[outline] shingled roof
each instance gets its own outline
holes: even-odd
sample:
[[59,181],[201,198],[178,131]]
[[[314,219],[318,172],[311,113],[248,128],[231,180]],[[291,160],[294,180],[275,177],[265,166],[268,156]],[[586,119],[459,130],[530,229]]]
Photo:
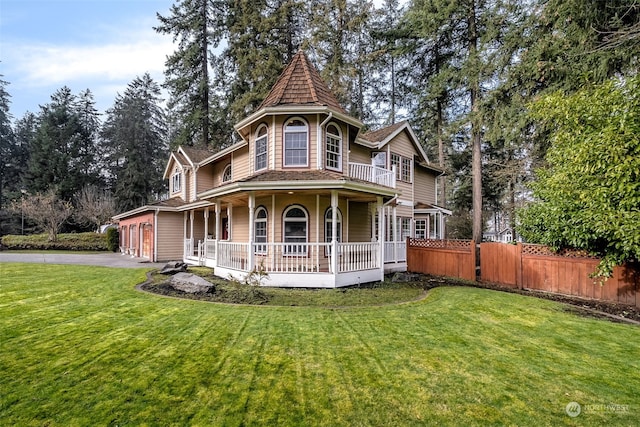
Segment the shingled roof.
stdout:
[[328,106],[342,113],[347,114],[321,77],[317,70],[309,60],[302,50],[299,50],[284,70],[267,96],[258,108],[258,110],[267,107],[271,107],[283,105],[309,105]]
[[397,130],[402,127],[407,123],[406,120],[383,128],[373,131],[368,132],[361,135],[361,138],[371,142],[380,142],[385,140],[388,136],[392,134]]

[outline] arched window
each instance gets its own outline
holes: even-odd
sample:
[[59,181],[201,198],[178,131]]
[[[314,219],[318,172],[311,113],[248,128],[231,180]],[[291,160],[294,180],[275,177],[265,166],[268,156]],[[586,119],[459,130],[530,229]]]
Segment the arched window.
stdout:
[[258,129],[256,137],[255,146],[255,169],[256,171],[268,168],[267,167],[268,154],[268,129],[266,125],[261,125]]
[[342,171],[342,135],[338,126],[334,123],[330,123],[326,128],[325,148],[326,150],[326,168],[331,170]]
[[231,164],[228,164],[223,171],[222,180],[223,183],[230,182],[232,178],[232,173]]
[[308,216],[306,211],[302,206],[294,205],[285,210],[283,216],[283,240],[286,244],[284,250],[284,255],[300,255],[306,252],[306,246],[308,235]]
[[261,206],[256,209],[255,213],[254,222],[254,242],[256,243],[255,248],[255,253],[259,253],[262,254],[267,253],[267,249],[266,245],[267,241],[267,211],[265,207]]
[[284,153],[283,157],[284,161],[284,166],[308,166],[308,126],[302,119],[294,118],[286,122],[284,129]]
[[[333,231],[332,224],[333,224],[332,217],[332,207],[328,207],[325,213],[325,242],[332,242],[332,229]],[[340,209],[336,208],[337,213],[336,218],[336,229],[337,231],[336,238],[338,242],[341,242],[342,226],[342,215]]]

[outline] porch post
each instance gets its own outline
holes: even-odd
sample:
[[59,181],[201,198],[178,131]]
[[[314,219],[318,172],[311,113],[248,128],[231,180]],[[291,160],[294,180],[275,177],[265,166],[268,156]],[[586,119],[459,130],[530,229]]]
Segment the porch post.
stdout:
[[229,204],[227,206],[227,223],[228,231],[227,229],[228,236],[228,240],[231,241],[233,240],[232,231],[233,228],[232,225],[233,220],[232,217],[233,206]]
[[337,190],[332,190],[331,193],[332,222],[332,234],[331,239],[332,249],[331,251],[332,255],[331,259],[332,265],[332,270],[335,276],[338,272],[338,254],[337,247],[338,249],[337,236],[337,226],[336,228],[337,218],[338,194]]
[[186,210],[183,215],[183,258],[187,258],[187,247],[188,247],[186,243],[187,237],[187,226],[188,216]]
[[397,214],[397,209],[395,205],[392,208],[392,217],[393,225],[392,223],[393,231],[393,261],[396,262],[397,260],[397,252],[396,247],[397,247],[396,243],[398,240]]
[[204,221],[205,219],[204,232],[205,240],[206,240],[209,233],[209,226],[208,222],[209,216],[209,208],[207,207],[204,212]]
[[192,210],[188,213],[190,213],[189,217],[190,223],[190,229],[191,249],[191,253],[187,254],[190,256],[193,256],[196,246],[195,247],[194,230],[194,211]]
[[379,246],[378,250],[380,274],[380,280],[382,281],[384,277],[384,239],[385,233],[384,226],[386,219],[384,213],[383,199],[381,196],[377,196],[377,207],[379,220],[378,223],[378,240]]
[[221,232],[221,223],[220,219],[221,213],[221,205],[219,200],[217,200],[215,204],[215,238],[217,242],[220,238]]
[[249,217],[249,226],[248,259],[248,271],[252,270],[254,266],[254,254],[253,245],[255,237],[254,234],[254,224],[255,202],[255,194],[250,192],[248,201]]

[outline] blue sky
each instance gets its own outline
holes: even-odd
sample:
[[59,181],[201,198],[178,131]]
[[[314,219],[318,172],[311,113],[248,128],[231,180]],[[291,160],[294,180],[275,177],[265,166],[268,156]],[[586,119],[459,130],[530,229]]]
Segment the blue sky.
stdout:
[[26,111],[39,112],[39,106],[48,103],[51,95],[58,89],[66,85],[76,94],[88,88],[93,92],[98,110],[102,112],[112,106],[116,93],[123,91],[134,78],[148,72],[160,84],[164,79],[163,72],[166,56],[174,51],[171,37],[155,33],[152,27],[157,25],[156,12],[166,16],[174,0],[0,0],[0,78],[8,82],[7,90],[11,96],[10,112],[15,119],[22,117]]

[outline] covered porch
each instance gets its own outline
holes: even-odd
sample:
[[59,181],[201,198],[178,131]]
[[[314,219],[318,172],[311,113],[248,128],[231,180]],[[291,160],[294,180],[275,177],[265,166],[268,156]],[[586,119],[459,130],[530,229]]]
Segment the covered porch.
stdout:
[[264,286],[332,288],[382,280],[385,272],[406,270],[406,240],[399,237],[382,243],[378,236],[393,236],[393,233],[385,232],[385,214],[394,208],[384,204],[394,197],[334,189],[317,189],[312,192],[302,191],[253,191],[218,197],[207,206],[201,205],[184,212],[184,262],[211,267],[218,277],[243,279],[252,269],[262,269],[269,274]]

